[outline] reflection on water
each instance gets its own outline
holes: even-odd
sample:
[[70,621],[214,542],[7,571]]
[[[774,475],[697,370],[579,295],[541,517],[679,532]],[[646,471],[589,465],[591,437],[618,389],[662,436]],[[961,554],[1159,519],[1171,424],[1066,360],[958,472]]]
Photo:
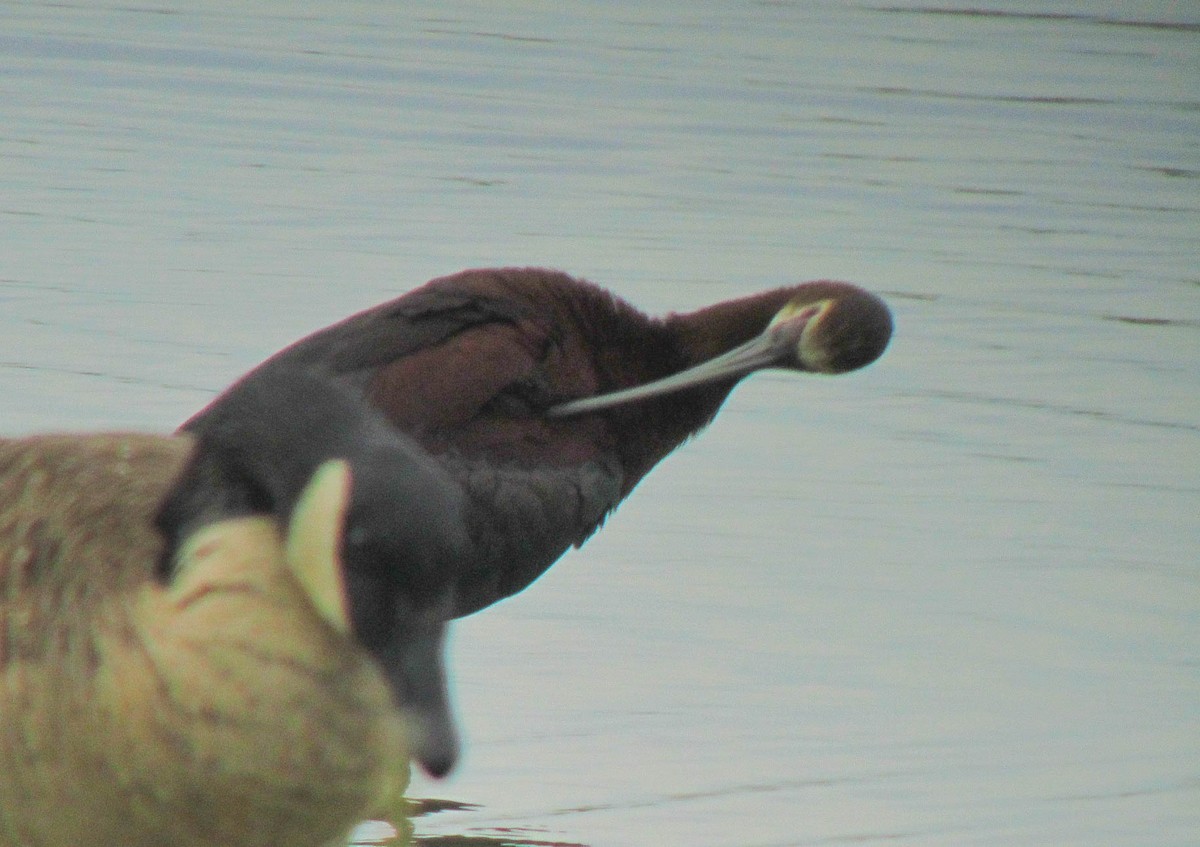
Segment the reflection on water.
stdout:
[[550,9],[544,4],[294,4],[265,0],[243,6],[21,3],[0,11],[0,388],[4,434],[47,428],[174,428],[241,372],[300,335],[438,275],[477,265],[542,264],[590,277],[651,312],[683,309],[806,277],[846,278],[886,293],[898,316],[893,349],[867,372],[828,380],[767,373],[739,389],[711,429],[655,470],[602,532],[527,592],[456,625],[451,659],[466,756],[448,783],[415,780],[415,792],[465,801],[416,818],[417,843],[735,845],[824,844],[1194,845],[1200,841],[1200,580],[1195,567],[1200,528],[1200,281],[1196,269],[1200,228],[1200,21],[1189,3],[1042,4],[626,2]]
[[511,835],[491,836],[471,836],[467,835],[429,836],[418,838],[415,843],[427,847],[585,847],[575,842],[538,840],[531,839],[517,831]]
[[[412,844],[418,847],[586,847],[577,843],[558,840],[544,840],[537,838],[544,833],[527,827],[497,827],[494,835],[428,835],[414,836],[410,819],[387,822],[381,820],[364,822],[352,835],[350,847],[407,847]],[[449,800],[411,799],[409,813],[413,819],[446,811],[468,811],[478,808],[473,805]]]

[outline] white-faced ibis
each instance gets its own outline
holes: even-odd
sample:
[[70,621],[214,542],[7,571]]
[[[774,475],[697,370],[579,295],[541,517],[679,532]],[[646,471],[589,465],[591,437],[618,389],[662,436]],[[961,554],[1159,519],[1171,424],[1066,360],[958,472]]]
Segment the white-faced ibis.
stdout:
[[[769,366],[830,375],[863,367],[882,355],[892,332],[891,312],[879,297],[844,282],[818,281],[767,291],[684,314],[650,318],[603,288],[556,271],[537,269],[483,269],[438,278],[413,291],[312,334],[277,353],[240,380],[238,386],[271,380],[280,369],[306,369],[341,382],[380,410],[396,429],[411,436],[455,479],[466,496],[470,548],[461,564],[454,615],[465,615],[521,590],[548,568],[569,546],[581,544],[657,462],[709,422],[742,376]],[[238,395],[224,393],[182,427],[203,434]]]
[[[421,450],[414,465],[408,442],[361,402],[309,375],[281,376],[242,395],[237,405],[252,418],[245,425],[228,416],[203,437],[118,434],[41,436],[0,442],[0,843],[51,845],[319,845],[338,838],[407,784],[409,753],[434,774],[445,773],[457,752],[440,657],[445,613],[463,543],[458,489]],[[312,435],[315,424],[354,436],[350,447]]]

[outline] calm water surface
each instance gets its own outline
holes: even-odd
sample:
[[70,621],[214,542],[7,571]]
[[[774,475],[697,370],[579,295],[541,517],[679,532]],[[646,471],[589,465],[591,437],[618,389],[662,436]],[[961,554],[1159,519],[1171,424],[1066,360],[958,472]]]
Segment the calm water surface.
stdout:
[[[241,372],[298,335],[441,274],[476,265],[545,264],[590,277],[652,312],[682,309],[808,277],[848,278],[886,294],[898,315],[895,345],[876,367],[838,379],[764,374],[740,388],[711,429],[659,467],[597,537],[525,593],[457,625],[450,652],[467,754],[448,782],[414,781],[413,796],[450,801],[414,822],[426,844],[771,847],[787,845],[1196,845],[1200,839],[1200,15],[1193,3],[987,3],[622,2],[605,4],[324,2],[0,3],[0,430],[174,427]],[[387,842],[390,829],[370,825],[357,838]]]

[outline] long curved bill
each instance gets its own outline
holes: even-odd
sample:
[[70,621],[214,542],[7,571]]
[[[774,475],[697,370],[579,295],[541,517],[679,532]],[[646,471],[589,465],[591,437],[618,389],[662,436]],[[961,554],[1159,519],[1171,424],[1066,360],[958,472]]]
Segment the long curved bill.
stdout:
[[761,335],[719,356],[664,378],[635,387],[565,402],[552,407],[545,412],[548,417],[565,417],[592,412],[727,379],[738,379],[760,369],[779,366],[794,366],[797,360],[796,347],[805,325],[817,310],[813,310],[788,321],[772,325]]

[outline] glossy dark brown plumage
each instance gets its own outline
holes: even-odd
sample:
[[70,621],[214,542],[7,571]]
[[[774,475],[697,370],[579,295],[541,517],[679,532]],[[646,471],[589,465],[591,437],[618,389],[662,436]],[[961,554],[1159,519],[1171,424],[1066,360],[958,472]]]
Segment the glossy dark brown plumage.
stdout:
[[[466,492],[471,549],[461,567],[455,614],[466,615],[526,587],[570,546],[582,543],[658,461],[707,424],[744,373],[767,365],[835,374],[867,365],[883,353],[892,332],[890,312],[879,298],[845,282],[815,282],[773,290],[660,319],[648,317],[606,290],[553,270],[511,268],[474,270],[440,278],[394,300],[348,318],[295,343],[247,374],[242,381],[268,380],[281,369],[300,368],[327,375],[352,388],[438,459]],[[647,384],[743,348],[755,347],[749,365],[713,380],[654,397],[581,411],[572,401]],[[201,433],[226,400],[224,394],[183,426]]]

